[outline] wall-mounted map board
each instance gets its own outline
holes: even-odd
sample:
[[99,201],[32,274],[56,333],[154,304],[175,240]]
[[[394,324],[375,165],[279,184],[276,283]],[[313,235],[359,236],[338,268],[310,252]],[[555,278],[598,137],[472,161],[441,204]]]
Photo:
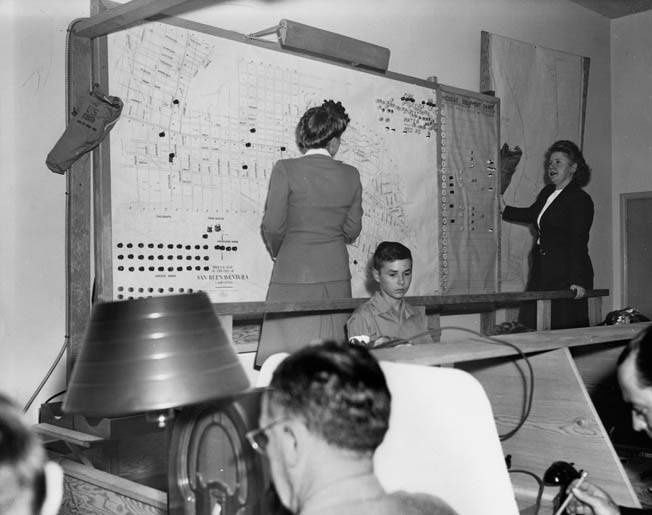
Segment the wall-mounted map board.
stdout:
[[[369,295],[369,260],[378,241],[399,240],[413,250],[414,274],[410,295],[496,292],[497,281],[466,281],[456,276],[492,267],[496,256],[480,256],[474,265],[440,267],[440,258],[451,264],[459,254],[441,251],[441,152],[451,147],[439,135],[441,91],[436,83],[391,73],[376,73],[281,51],[277,44],[249,39],[242,35],[183,20],[164,22],[152,22],[107,36],[108,92],[123,99],[125,106],[120,120],[111,133],[109,165],[101,173],[110,177],[110,206],[99,231],[108,243],[100,258],[104,272],[103,299],[119,299],[202,290],[208,292],[214,302],[256,301],[265,299],[272,263],[259,231],[271,170],[276,159],[300,156],[294,140],[295,126],[304,110],[329,98],[341,101],[352,119],[337,158],[357,167],[363,181],[363,232],[349,248],[354,298]],[[491,218],[497,197],[487,189],[484,203],[476,204]],[[481,124],[483,158],[489,154]],[[496,106],[499,100],[487,97],[483,101]],[[487,234],[496,244],[496,232]],[[462,180],[460,191],[470,186]],[[450,237],[451,246],[459,240]]]
[[499,291],[500,281],[498,270],[500,259],[500,223],[499,212],[496,206],[497,192],[497,182],[500,172],[500,166],[496,143],[499,139],[499,126],[500,104],[493,98],[442,85],[438,102],[440,117],[439,130],[441,151],[438,161],[441,182],[440,225],[440,282],[442,291],[446,293],[483,293]]

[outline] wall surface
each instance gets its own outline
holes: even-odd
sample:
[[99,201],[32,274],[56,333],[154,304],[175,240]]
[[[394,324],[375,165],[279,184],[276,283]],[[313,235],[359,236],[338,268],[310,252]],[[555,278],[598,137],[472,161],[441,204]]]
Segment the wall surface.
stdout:
[[[0,35],[3,77],[12,77],[2,88],[0,127],[0,147],[3,152],[3,186],[0,190],[2,210],[2,249],[0,253],[0,339],[0,389],[25,402],[47,370],[63,342],[65,285],[65,178],[51,173],[44,165],[45,156],[65,127],[65,31],[71,20],[89,13],[89,0],[0,0]],[[442,84],[478,91],[481,30],[592,58],[584,148],[586,157],[596,172],[588,190],[598,208],[589,246],[596,270],[596,287],[612,288],[612,237],[609,229],[612,225],[611,157],[610,21],[566,0],[410,0],[375,0],[372,4],[358,0],[240,0],[201,8],[183,16],[205,23],[247,34],[270,27],[286,18],[385,46],[391,49],[390,70],[422,78],[436,75]],[[61,366],[34,406],[62,387]]]
[[612,89],[614,93],[612,102],[613,166],[613,180],[612,203],[614,244],[613,248],[614,304],[618,308],[625,307],[623,296],[623,249],[621,242],[620,196],[624,193],[652,192],[652,11],[612,20]]
[[[0,390],[17,399],[21,405],[25,404],[44,376],[65,342],[65,205],[66,177],[50,172],[45,165],[45,157],[65,128],[65,38],[68,25],[75,18],[89,15],[88,0],[0,0],[0,18],[2,82],[0,129],[2,158],[2,186],[0,190],[1,221],[0,286]],[[65,357],[39,397],[35,400],[32,415],[41,402],[64,388],[65,374]]]

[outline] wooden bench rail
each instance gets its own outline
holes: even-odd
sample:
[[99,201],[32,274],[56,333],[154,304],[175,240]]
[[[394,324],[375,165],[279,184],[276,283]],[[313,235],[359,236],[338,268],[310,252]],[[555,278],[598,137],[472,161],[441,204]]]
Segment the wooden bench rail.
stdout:
[[[438,312],[442,314],[455,314],[475,312],[490,311],[503,307],[512,307],[517,306],[524,301],[542,301],[567,298],[571,298],[575,295],[569,290],[557,290],[555,291],[523,292],[511,292],[487,294],[461,295],[413,296],[405,297],[409,303],[418,306],[425,306],[427,311]],[[347,299],[303,300],[292,302],[265,301],[253,302],[219,303],[213,304],[216,314],[221,315],[247,316],[262,315],[268,313],[346,311],[352,310],[367,300],[367,298]],[[599,299],[610,294],[608,289],[587,290],[586,297],[590,299]]]

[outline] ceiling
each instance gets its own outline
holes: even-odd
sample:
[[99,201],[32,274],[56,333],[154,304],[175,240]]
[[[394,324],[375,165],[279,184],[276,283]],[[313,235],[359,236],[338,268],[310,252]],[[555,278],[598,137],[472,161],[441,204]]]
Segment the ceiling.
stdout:
[[652,10],[652,0],[570,0],[573,2],[598,13],[606,17],[613,19],[645,11]]

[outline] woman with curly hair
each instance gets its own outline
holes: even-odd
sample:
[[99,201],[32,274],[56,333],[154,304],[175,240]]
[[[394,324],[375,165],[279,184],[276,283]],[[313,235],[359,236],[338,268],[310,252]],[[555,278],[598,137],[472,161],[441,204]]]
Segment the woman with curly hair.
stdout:
[[[562,290],[569,289],[575,293],[575,298],[553,300],[551,308],[551,329],[558,329],[589,326],[586,290],[593,288],[593,269],[588,250],[589,235],[594,215],[594,207],[591,197],[582,188],[590,180],[590,169],[576,144],[567,140],[559,140],[546,151],[544,165],[548,182],[530,207],[505,206],[502,215],[505,221],[533,224],[536,230],[536,242],[531,253],[531,267],[526,291]],[[518,321],[531,328],[536,328],[536,311],[534,305],[526,305],[521,310]]]
[[[340,145],[341,137],[350,119],[341,103],[327,100],[320,106],[310,108],[302,116],[296,129],[296,140],[303,157],[278,160],[273,167],[262,225],[262,233],[274,263],[267,296],[268,301],[288,301],[351,297],[349,259],[346,244],[354,241],[361,231],[362,215],[362,189],[358,169],[334,159]],[[308,315],[283,313],[264,317],[255,365],[260,366],[266,357],[276,352],[291,352],[313,340],[321,339],[344,340],[347,313]]]

